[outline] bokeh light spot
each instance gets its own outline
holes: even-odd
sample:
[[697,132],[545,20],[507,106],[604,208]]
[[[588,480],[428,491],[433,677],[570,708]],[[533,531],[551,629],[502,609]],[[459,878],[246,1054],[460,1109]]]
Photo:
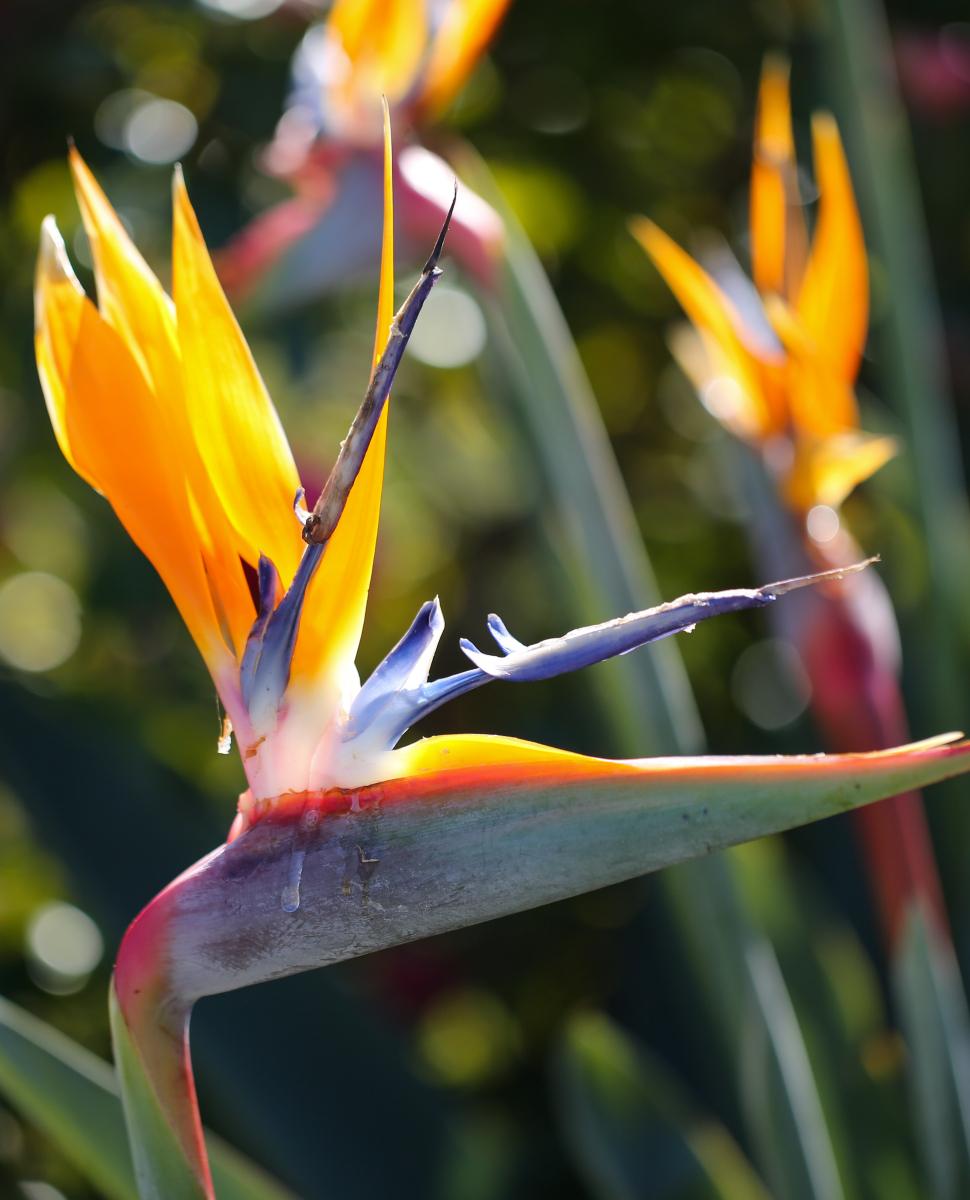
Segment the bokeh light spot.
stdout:
[[199,0],[200,4],[211,11],[242,20],[254,20],[269,15],[281,6],[284,0]]
[[490,1081],[503,1074],[511,1064],[518,1049],[520,1038],[518,1025],[498,996],[478,989],[468,988],[446,994],[425,1013],[418,1034],[418,1049],[424,1064],[438,1082],[453,1086],[474,1086]]
[[483,350],[487,336],[485,320],[480,307],[474,299],[464,291],[439,285],[429,296],[412,333],[407,349],[411,355],[427,365],[440,368],[456,368],[474,360]]
[[511,163],[490,161],[489,166],[502,192],[538,253],[546,259],[557,258],[572,249],[584,231],[588,216],[585,196],[574,180],[564,173],[548,166],[522,162]]
[[839,531],[840,523],[838,513],[829,506],[817,505],[811,509],[806,518],[806,527],[810,537],[818,543],[824,543],[832,540]]
[[94,127],[97,136],[102,143],[112,149],[121,150],[126,149],[126,138],[125,133],[127,123],[136,110],[156,98],[150,93],[140,88],[126,88],[111,94],[100,104],[94,116]]
[[779,730],[793,723],[805,711],[811,698],[811,684],[797,651],[790,643],[781,639],[767,639],[748,647],[737,660],[730,681],[731,695],[737,707],[753,724],[766,731]]
[[0,587],[0,654],[8,663],[22,670],[35,672],[51,670],[66,661],[76,651],[81,635],[80,604],[76,593],[66,582],[46,572],[34,571],[13,576]]
[[527,127],[546,134],[565,134],[581,128],[586,124],[590,114],[590,98],[585,83],[573,72],[558,65],[535,69],[517,82],[510,95],[510,108],[517,120]]
[[73,584],[83,579],[87,569],[89,536],[86,521],[76,505],[61,491],[43,479],[18,482],[5,495],[3,501],[2,540],[28,570],[53,573]]
[[64,1194],[54,1186],[44,1181],[34,1180],[23,1180],[18,1183],[18,1187],[22,1195],[28,1200],[65,1200]]
[[737,417],[741,410],[743,395],[740,385],[730,376],[721,376],[712,380],[706,387],[703,394],[703,403],[711,414],[722,421],[729,421]]
[[186,153],[193,145],[198,135],[198,123],[189,109],[175,101],[155,98],[135,108],[124,125],[124,146],[132,156],[146,163],[159,165],[173,162]]
[[43,989],[56,994],[68,994],[81,988],[103,956],[104,950],[103,938],[96,924],[84,913],[69,903],[54,902],[44,905],[34,913],[28,925],[26,938],[29,963],[33,979]]

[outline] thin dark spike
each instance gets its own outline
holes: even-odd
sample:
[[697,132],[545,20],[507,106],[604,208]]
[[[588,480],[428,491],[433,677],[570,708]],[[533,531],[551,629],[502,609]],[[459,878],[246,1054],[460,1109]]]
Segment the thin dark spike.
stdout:
[[303,539],[309,545],[324,545],[334,532],[379,420],[406,345],[425,300],[441,273],[436,264],[447,233],[454,205],[454,199],[432,255],[415,286],[396,314],[391,326],[387,345],[375,369],[363,401],[340,451],[337,461],[310,517],[304,522]]
[[415,286],[395,316],[390,329],[388,343],[374,371],[361,406],[348,433],[329,478],[313,510],[304,519],[302,505],[302,488],[296,495],[294,510],[303,524],[302,535],[307,547],[291,585],[275,610],[260,614],[251,632],[241,666],[240,676],[244,702],[251,713],[278,705],[288,685],[290,666],[299,626],[306,589],[319,566],[327,543],[337,526],[381,416],[405,348],[423,304],[441,273],[437,265],[454,207],[454,198],[432,255]]
[[422,275],[429,275],[437,265],[456,205],[458,183],[455,179],[453,198],[431,256],[423,268]]

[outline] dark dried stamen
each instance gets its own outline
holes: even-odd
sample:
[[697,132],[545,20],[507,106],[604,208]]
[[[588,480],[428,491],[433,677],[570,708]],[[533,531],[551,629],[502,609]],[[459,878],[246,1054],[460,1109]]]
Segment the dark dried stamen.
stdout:
[[341,449],[335,466],[313,510],[303,527],[303,539],[308,545],[325,544],[334,532],[375,431],[406,345],[425,300],[441,273],[437,264],[450,223],[455,204],[453,200],[434,249],[418,281],[392,321],[387,346],[374,372],[361,406]]
[[423,304],[441,273],[437,266],[454,208],[454,198],[432,254],[415,286],[392,321],[387,345],[372,375],[365,397],[342,446],[336,463],[312,513],[305,512],[302,490],[297,494],[293,510],[303,525],[302,536],[307,545],[292,583],[274,611],[263,609],[255,622],[247,644],[241,674],[244,701],[252,715],[255,709],[278,708],[289,681],[290,667],[301,617],[306,589],[319,566],[326,545],[337,526],[381,416],[405,348]]

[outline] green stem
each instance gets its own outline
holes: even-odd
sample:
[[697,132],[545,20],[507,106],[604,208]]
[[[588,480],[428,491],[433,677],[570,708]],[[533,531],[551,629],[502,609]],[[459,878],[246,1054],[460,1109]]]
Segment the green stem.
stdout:
[[[950,723],[970,721],[970,705],[965,670],[970,644],[970,520],[958,429],[946,375],[944,336],[908,122],[899,92],[885,11],[880,0],[828,0],[831,34],[822,44],[829,66],[829,85],[843,129],[868,234],[887,271],[890,287],[890,312],[875,332],[882,387],[905,423],[917,488],[916,505],[929,555],[930,592],[916,619],[907,624],[908,662],[918,685],[917,728],[930,726],[943,712]],[[937,1200],[948,1200],[965,1193],[970,1177],[970,1013],[952,946],[944,932],[934,931],[915,898],[909,905],[904,933],[890,950],[890,976],[900,1024],[908,1042],[911,1107],[930,1186]],[[964,838],[950,836],[939,848],[950,846],[950,877],[959,881],[965,872]],[[955,802],[947,807],[948,830],[966,828],[965,789],[948,789]]]
[[134,1037],[119,1003],[113,979],[109,1001],[113,1046],[140,1200],[215,1200],[197,1105],[188,1048],[188,1010],[168,1016],[167,1007],[148,1000],[140,1009],[141,1020]]
[[919,622],[924,634],[912,667],[927,676],[920,687],[927,728],[944,712],[948,722],[967,721],[970,709],[964,665],[970,645],[970,519],[958,430],[946,373],[944,337],[909,129],[896,78],[889,33],[881,0],[828,0],[831,34],[822,44],[828,63],[828,84],[846,141],[869,241],[887,270],[891,303],[886,318],[874,331],[883,388],[905,425],[918,492],[916,503],[928,551],[930,579],[926,609]]

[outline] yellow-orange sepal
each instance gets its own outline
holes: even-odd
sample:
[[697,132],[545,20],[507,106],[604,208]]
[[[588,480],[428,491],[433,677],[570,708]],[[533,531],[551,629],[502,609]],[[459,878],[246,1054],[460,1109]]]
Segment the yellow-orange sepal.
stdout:
[[244,644],[256,612],[242,563],[255,567],[260,551],[274,557],[285,579],[291,576],[300,555],[299,531],[290,509],[298,481],[287,443],[240,332],[218,285],[181,181],[176,186],[176,289],[181,291],[182,320],[78,154],[72,150],[71,166],[81,212],[92,249],[100,309],[95,309],[79,285],[52,220],[45,224],[36,283],[36,340],[39,369],[54,427],[67,458],[110,501],[128,530],[161,573],[220,687],[232,688],[230,664]]
[[423,115],[432,119],[445,110],[460,90],[492,38],[511,0],[452,0],[433,41],[424,71],[419,102]]
[[759,291],[793,298],[799,291],[807,254],[807,232],[800,200],[789,94],[790,63],[779,55],[769,54],[765,59],[759,91],[750,190],[750,238],[753,277]]
[[741,319],[730,300],[702,267],[651,221],[644,217],[633,217],[630,222],[630,231],[652,260],[703,339],[712,370],[712,380],[722,376],[731,380],[736,388],[731,422],[741,435],[750,438],[764,437],[784,427],[785,416],[776,382],[777,364],[760,359],[746,343]]
[[820,191],[818,213],[809,261],[797,299],[798,314],[816,340],[819,356],[840,379],[851,386],[858,372],[867,334],[869,311],[868,263],[863,233],[847,163],[836,123],[829,113],[818,113],[813,119],[812,126],[816,181]]
[[35,281],[35,339],[39,374],[56,434],[64,453],[81,475],[108,498],[128,532],[157,568],[213,670],[223,666],[227,650],[221,642],[211,594],[206,582],[181,462],[172,456],[173,422],[171,410],[157,402],[140,367],[119,334],[85,296],[75,276],[52,217],[44,225]]

